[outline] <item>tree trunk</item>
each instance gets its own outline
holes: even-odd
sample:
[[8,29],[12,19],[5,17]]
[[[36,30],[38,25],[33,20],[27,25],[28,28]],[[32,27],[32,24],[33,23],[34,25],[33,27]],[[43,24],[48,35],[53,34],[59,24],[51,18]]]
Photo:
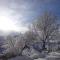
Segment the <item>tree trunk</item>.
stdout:
[[46,49],[45,45],[45,41],[43,39],[43,43],[42,50],[45,50]]
[[20,54],[18,55],[22,56],[22,54],[23,50],[27,48],[30,49],[30,47],[26,45],[25,45],[23,49],[22,47]]

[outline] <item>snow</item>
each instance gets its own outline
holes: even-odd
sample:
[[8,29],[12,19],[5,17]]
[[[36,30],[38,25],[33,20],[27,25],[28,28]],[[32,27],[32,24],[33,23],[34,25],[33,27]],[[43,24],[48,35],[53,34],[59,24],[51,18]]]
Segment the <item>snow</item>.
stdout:
[[7,60],[34,60],[26,56],[17,56],[17,57],[9,59]]
[[43,58],[39,58],[37,59],[33,59],[36,60],[47,60]]
[[60,53],[56,52],[52,52],[48,54],[51,55],[56,55],[54,56],[60,55]]
[[46,59],[49,60],[60,60],[60,53],[56,52],[50,52],[52,53],[48,53],[50,54],[46,56]]
[[40,52],[39,52],[33,48],[32,47],[29,49],[24,49],[22,55],[24,55],[34,59],[35,58],[40,58],[38,57],[42,56]]

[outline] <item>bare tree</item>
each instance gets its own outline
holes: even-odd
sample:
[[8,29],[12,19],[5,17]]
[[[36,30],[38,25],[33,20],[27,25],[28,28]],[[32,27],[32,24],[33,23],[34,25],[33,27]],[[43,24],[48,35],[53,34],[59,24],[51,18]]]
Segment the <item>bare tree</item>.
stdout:
[[27,31],[24,35],[25,43],[26,46],[29,46],[33,44],[36,39],[36,34],[32,31],[31,30]]
[[14,44],[15,46],[15,40],[13,36],[9,35],[5,37],[7,38],[6,39],[4,45],[1,46],[6,49],[3,51],[3,54],[9,54],[10,55],[11,53],[12,55],[15,49],[14,46],[15,48]]
[[4,48],[6,49],[3,51],[3,57],[5,57],[9,58],[15,56],[23,54],[22,53],[22,49],[24,48],[25,44],[25,42],[23,40],[23,36],[21,34],[17,36],[17,37],[9,35],[6,37],[6,41],[5,41],[4,45],[1,46]]
[[[58,19],[56,18],[58,17],[53,14],[49,12],[45,12],[42,16],[37,19],[33,24],[33,27],[39,38],[39,40],[42,40],[43,42],[43,49],[47,48],[45,46],[46,42],[48,42],[48,46],[49,46],[49,42],[50,40],[54,40],[55,38],[58,34],[59,24],[57,22]],[[40,30],[40,34],[39,32]]]

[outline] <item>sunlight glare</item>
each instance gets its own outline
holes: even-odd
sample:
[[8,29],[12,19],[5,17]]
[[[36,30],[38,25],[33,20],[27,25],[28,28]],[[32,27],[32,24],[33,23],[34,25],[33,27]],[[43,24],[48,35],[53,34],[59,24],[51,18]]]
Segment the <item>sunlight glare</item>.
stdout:
[[0,30],[3,31],[7,32],[8,31],[17,31],[24,32],[29,29],[25,28],[27,27],[17,27],[15,22],[12,20],[10,19],[12,18],[8,18],[10,17],[5,14],[7,13],[1,13],[0,16]]

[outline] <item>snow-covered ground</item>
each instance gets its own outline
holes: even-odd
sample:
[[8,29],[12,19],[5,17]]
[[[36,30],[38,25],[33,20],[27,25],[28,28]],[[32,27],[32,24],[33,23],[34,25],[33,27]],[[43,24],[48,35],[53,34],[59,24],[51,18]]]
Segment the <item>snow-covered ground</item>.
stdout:
[[[45,55],[47,56],[43,58],[39,57],[37,59],[33,59],[30,57],[23,55],[25,56],[17,56],[7,60],[60,60],[60,53],[56,52],[52,52],[50,53],[47,55]],[[0,56],[2,56],[1,54]]]
[[37,59],[33,59],[36,60],[47,60],[43,58],[39,58]]
[[25,56],[21,57],[23,56],[19,56],[14,58],[8,59],[11,60],[47,60],[43,58],[33,59],[29,58]]
[[26,56],[17,56],[17,57],[9,59],[10,60],[34,60]]
[[60,53],[56,52],[52,52],[50,53],[46,56],[46,59],[48,60],[60,60]]

